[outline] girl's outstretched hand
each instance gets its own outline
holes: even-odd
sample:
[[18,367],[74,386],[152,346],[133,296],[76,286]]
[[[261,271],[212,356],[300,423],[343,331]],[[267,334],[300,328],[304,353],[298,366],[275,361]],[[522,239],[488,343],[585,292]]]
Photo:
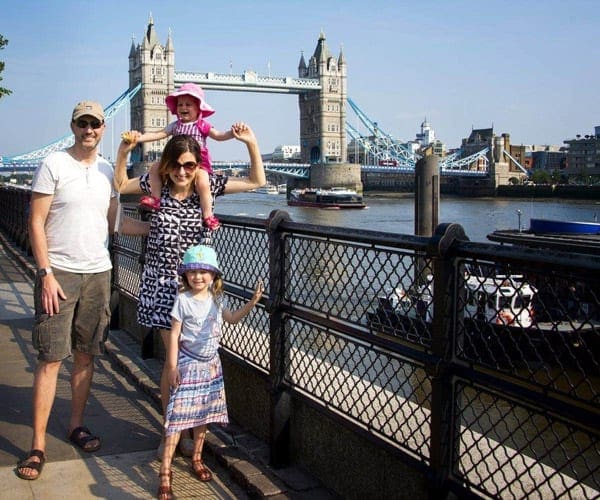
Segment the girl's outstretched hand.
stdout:
[[132,129],[131,131],[126,131],[121,134],[121,138],[122,140],[119,146],[119,148],[122,152],[127,153],[131,152],[136,146],[141,135],[141,133]]
[[259,279],[257,282],[254,293],[252,299],[253,304],[255,305],[261,298],[264,292],[264,283],[262,279]]

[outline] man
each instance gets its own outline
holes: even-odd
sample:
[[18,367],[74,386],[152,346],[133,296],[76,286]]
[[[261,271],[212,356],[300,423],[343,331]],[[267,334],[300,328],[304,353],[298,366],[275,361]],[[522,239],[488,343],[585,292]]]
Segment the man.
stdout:
[[92,452],[100,448],[100,439],[92,434],[83,424],[83,413],[89,395],[94,369],[94,356],[100,354],[109,322],[110,269],[111,263],[107,246],[109,230],[113,223],[117,208],[117,199],[112,185],[113,167],[97,153],[105,129],[104,114],[101,104],[91,101],[83,101],[74,108],[70,125],[75,139],[74,145],[64,151],[51,153],[38,168],[33,179],[29,221],[29,228],[32,250],[38,270],[34,288],[35,320],[32,335],[34,347],[38,350],[38,363],[35,370],[33,388],[33,434],[31,450],[27,458],[17,464],[17,475],[23,479],[34,480],[40,476],[45,461],[46,431],[50,413],[55,397],[58,374],[63,360],[73,354],[73,370],[71,376],[72,401],[68,435],[70,441],[85,451]]

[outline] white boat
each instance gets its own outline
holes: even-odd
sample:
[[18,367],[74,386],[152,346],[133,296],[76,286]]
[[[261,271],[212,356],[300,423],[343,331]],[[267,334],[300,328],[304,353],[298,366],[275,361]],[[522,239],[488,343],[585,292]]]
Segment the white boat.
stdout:
[[277,186],[270,184],[266,185],[256,189],[255,192],[257,193],[264,194],[275,195],[279,194]]
[[280,194],[287,194],[287,184],[280,184],[277,187],[279,195]]
[[[465,274],[465,293],[461,317],[456,320],[465,327],[460,330],[465,336],[463,343],[464,351],[469,358],[494,364],[507,365],[524,360],[554,364],[559,356],[566,354],[565,362],[574,360],[572,351],[582,345],[595,345],[599,323],[593,319],[561,318],[548,317],[549,321],[541,321],[536,316],[536,307],[540,307],[540,312],[545,312],[544,306],[538,302],[536,288],[520,275],[507,276],[498,274],[484,277],[476,274]],[[423,345],[429,346],[431,341],[431,330],[434,312],[433,297],[433,277],[427,276],[427,283],[410,292],[399,286],[391,293],[378,298],[378,304],[374,312],[368,313],[368,324],[372,333],[389,335]]]
[[348,189],[336,187],[329,188],[331,189],[315,188],[295,189],[291,191],[287,203],[291,206],[315,207],[329,209],[346,209],[350,208],[357,209],[361,209],[366,207],[361,196],[356,191]]
[[[537,290],[519,275],[496,275],[492,277],[482,277],[475,275],[466,275],[466,290],[467,294],[464,308],[465,318],[501,326],[528,328],[533,325],[533,300]],[[429,275],[426,282],[412,298],[402,287],[397,287],[387,299],[392,310],[396,311],[413,320],[420,318],[426,322],[431,322],[433,318],[433,277]]]

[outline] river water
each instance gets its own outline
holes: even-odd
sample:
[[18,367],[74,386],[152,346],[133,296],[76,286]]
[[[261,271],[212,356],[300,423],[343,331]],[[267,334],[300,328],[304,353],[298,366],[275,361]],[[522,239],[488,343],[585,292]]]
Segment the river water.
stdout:
[[[252,192],[224,196],[217,199],[215,210],[216,214],[236,215],[263,218],[267,218],[271,211],[278,209],[287,211],[295,222],[308,223],[329,226],[374,230],[402,234],[414,234],[414,197],[410,195],[388,196],[365,196],[364,200],[369,208],[362,210],[326,210],[316,208],[288,206],[284,194],[274,195]],[[450,222],[462,225],[470,241],[489,242],[486,236],[496,230],[517,229],[520,223],[523,230],[528,230],[531,218],[555,219],[591,222],[600,217],[600,201],[582,200],[491,198],[465,198],[450,196],[443,196],[440,201],[439,222]]]

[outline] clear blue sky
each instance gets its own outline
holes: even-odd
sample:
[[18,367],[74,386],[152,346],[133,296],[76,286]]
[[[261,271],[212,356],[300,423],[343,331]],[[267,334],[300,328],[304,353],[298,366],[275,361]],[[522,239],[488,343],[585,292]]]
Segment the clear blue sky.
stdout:
[[[591,133],[600,122],[600,63],[600,0],[506,0],[502,2],[460,1],[318,0],[194,2],[83,0],[29,1],[0,0],[0,33],[10,41],[0,55],[6,65],[0,85],[13,90],[12,95],[0,99],[0,155],[13,155],[39,148],[67,133],[71,109],[77,101],[90,97],[108,106],[128,86],[128,55],[133,35],[140,43],[151,11],[159,39],[164,45],[170,27],[175,48],[177,71],[226,72],[242,73],[246,69],[276,76],[296,76],[301,50],[308,59],[314,51],[320,31],[324,31],[330,51],[337,56],[342,45],[348,66],[348,94],[381,129],[401,140],[413,140],[425,116],[447,147],[457,147],[473,128],[494,127],[496,133],[510,133],[513,144],[562,144],[562,140]],[[297,96],[208,91],[207,99],[217,111],[210,121],[220,130],[237,120],[246,120],[255,130],[264,153],[281,144],[296,144],[300,141]],[[239,143],[211,143],[214,160],[244,157]],[[121,130],[129,125],[126,116],[105,134],[104,154],[110,157]],[[349,110],[348,121],[359,123]]]

